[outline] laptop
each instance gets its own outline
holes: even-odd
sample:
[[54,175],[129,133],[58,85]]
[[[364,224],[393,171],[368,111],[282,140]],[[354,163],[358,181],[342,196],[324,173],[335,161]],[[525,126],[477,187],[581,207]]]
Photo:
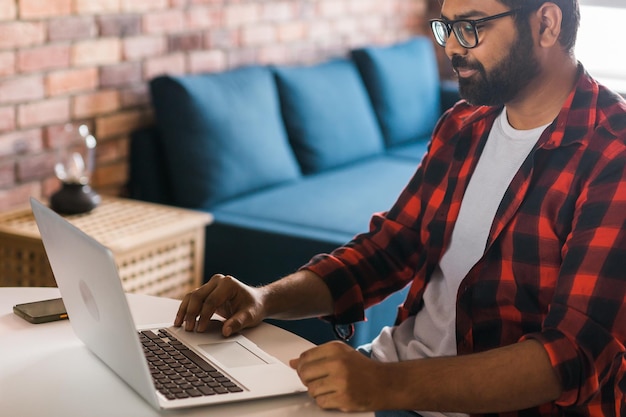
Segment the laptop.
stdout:
[[31,206],[41,235],[45,250],[75,333],[92,352],[146,401],[158,409],[174,409],[213,404],[219,404],[298,393],[306,390],[294,370],[262,350],[254,343],[242,335],[224,338],[219,330],[219,320],[214,331],[204,333],[186,332],[182,328],[157,326],[145,329],[136,327],[127,302],[112,252],[32,197]]

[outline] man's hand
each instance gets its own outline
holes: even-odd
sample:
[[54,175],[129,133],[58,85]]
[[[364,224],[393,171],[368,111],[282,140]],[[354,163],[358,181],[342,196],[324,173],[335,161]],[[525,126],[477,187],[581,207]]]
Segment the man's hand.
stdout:
[[347,412],[380,410],[386,408],[382,401],[385,397],[384,389],[390,386],[386,381],[385,365],[368,358],[351,347],[341,342],[331,342],[304,352],[299,358],[290,361],[291,367],[295,369],[303,383],[308,389],[309,394],[322,409],[336,409]]
[[[184,298],[180,306],[174,322],[175,327],[185,325],[185,330],[202,332],[206,330],[214,313],[218,314],[226,319],[222,328],[223,335],[227,337],[245,328],[258,325],[265,317],[265,313],[262,300],[263,290],[247,286],[231,276],[216,274],[203,286],[187,294]],[[196,325],[196,319],[199,318]]]

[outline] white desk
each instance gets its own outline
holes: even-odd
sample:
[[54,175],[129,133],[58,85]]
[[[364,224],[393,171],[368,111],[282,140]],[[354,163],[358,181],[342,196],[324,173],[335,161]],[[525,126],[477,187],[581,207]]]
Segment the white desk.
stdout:
[[[338,412],[325,412],[318,408],[306,394],[300,394],[264,400],[256,400],[235,404],[195,408],[176,412],[159,412],[147,403],[93,355],[87,349],[74,334],[68,321],[64,321],[33,325],[13,314],[12,309],[14,304],[59,297],[57,288],[0,288],[0,414],[9,417],[132,417],[155,416],[268,417],[317,417],[343,414]],[[265,324],[245,332],[248,337],[271,354],[285,362],[312,346],[308,341],[271,325]],[[131,294],[128,298],[137,325],[163,324],[172,321],[179,304],[178,300]],[[350,416],[371,417],[372,413],[350,415]]]

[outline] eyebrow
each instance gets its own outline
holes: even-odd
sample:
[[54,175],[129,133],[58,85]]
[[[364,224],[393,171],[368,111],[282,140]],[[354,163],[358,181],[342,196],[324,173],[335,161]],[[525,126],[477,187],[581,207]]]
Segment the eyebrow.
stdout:
[[455,15],[456,19],[451,19],[442,14],[441,13],[441,18],[444,20],[449,20],[447,21],[455,20],[474,19],[488,16],[488,14],[482,11],[475,10],[471,10],[471,11],[464,13],[460,15],[456,16]]

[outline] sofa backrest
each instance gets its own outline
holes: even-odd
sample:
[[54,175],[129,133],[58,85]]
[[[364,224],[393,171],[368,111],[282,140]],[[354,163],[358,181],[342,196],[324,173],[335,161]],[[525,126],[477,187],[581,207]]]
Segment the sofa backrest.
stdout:
[[440,82],[436,56],[431,38],[423,37],[416,37],[393,46],[361,48],[352,52],[352,56],[361,74],[370,97],[387,146],[391,147],[429,138],[441,113]]

